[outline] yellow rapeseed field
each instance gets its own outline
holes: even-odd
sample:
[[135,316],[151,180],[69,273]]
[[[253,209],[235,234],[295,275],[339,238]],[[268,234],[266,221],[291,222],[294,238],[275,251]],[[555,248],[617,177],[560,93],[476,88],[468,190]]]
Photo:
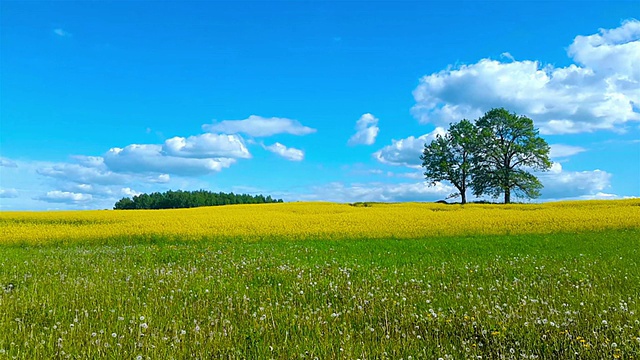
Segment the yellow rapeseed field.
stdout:
[[616,201],[589,201],[536,204],[489,205],[468,204],[464,206],[420,203],[372,204],[366,207],[332,203],[299,203],[240,205],[188,209],[115,211],[109,210],[91,211],[0,212],[0,244],[44,244],[54,242],[86,241],[128,237],[137,238],[162,236],[171,238],[190,239],[235,237],[256,240],[273,237],[288,239],[316,238],[331,239],[370,238],[415,238],[435,236],[478,234],[502,234],[580,232],[623,228],[640,228],[640,198]]

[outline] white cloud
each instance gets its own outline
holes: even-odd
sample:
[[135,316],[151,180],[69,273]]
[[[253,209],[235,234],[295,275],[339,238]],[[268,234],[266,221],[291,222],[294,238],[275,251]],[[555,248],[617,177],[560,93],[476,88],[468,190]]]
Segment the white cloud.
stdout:
[[17,163],[9,159],[2,157],[0,157],[0,167],[8,167],[13,168],[17,167]]
[[54,34],[55,34],[61,37],[70,37],[72,34],[60,28],[57,28],[53,30]]
[[640,58],[640,20],[625,21],[618,29],[601,30],[599,35],[577,36],[567,52],[577,64],[558,68],[531,60],[502,62],[484,58],[477,63],[448,69],[422,77],[419,85],[413,92],[416,103],[412,110],[421,123],[431,123],[443,125],[466,118],[470,119],[479,117],[492,107],[503,107],[532,118],[543,134],[558,134],[587,132],[599,130],[623,130],[626,123],[640,120],[638,108],[640,101],[640,70],[635,59]]
[[123,173],[148,173],[175,174],[189,176],[203,175],[208,173],[217,172],[232,165],[237,160],[230,158],[185,158],[172,156],[168,156],[164,153],[162,145],[148,144],[132,144],[122,148],[111,148],[104,156],[104,161],[107,167],[114,172]]
[[[598,193],[590,195],[584,195],[579,198],[582,200],[609,200],[620,199],[621,197],[615,194],[606,193],[600,192],[598,192]],[[635,198],[633,197],[628,197],[625,196],[621,198]]]
[[587,36],[577,36],[568,49],[568,55],[572,57],[576,62],[584,66],[592,69],[597,73],[616,78],[621,76],[637,82],[640,78],[640,68],[637,60],[640,54],[640,21],[634,20],[628,20],[623,22],[620,27],[613,29],[600,29],[600,33]]
[[0,198],[14,198],[18,197],[18,193],[16,189],[10,188],[8,189],[0,189]]
[[552,158],[564,158],[572,156],[586,151],[586,149],[581,147],[561,144],[550,144],[550,152],[549,156]]
[[95,156],[73,155],[75,156],[70,157],[78,164],[85,167],[96,168],[100,168],[104,167],[104,161],[103,157]]
[[142,192],[139,192],[135,191],[128,187],[124,188],[122,188],[120,192],[122,196],[129,197],[133,197],[142,194]]
[[302,150],[294,148],[289,148],[282,144],[277,142],[272,145],[264,147],[265,149],[278,155],[288,160],[293,161],[300,161],[304,159],[304,153]]
[[154,176],[150,176],[145,179],[147,181],[145,182],[154,183],[168,183],[171,179],[170,175],[168,174],[159,174],[161,175]]
[[39,200],[52,203],[60,203],[75,204],[87,202],[92,200],[92,195],[88,194],[69,192],[56,190],[54,191],[50,191],[45,194],[38,197],[35,199]]
[[311,194],[307,194],[297,197],[302,200],[316,200],[340,202],[392,202],[415,201],[434,201],[443,199],[452,193],[457,191],[452,186],[441,183],[437,183],[432,186],[425,182],[389,184],[391,183],[375,183],[353,184],[346,185],[340,182],[336,182],[314,188]]
[[95,167],[90,167],[85,165],[69,163],[57,163],[53,164],[49,164],[37,170],[37,173],[41,175],[75,183],[86,184],[97,184],[106,185],[119,184],[127,182],[128,178],[127,176],[110,171],[103,165],[99,165]]
[[[84,209],[111,208],[115,202],[128,193],[164,191],[170,189],[186,189],[193,190],[210,187],[209,183],[201,180],[190,178],[172,177],[165,173],[161,174],[145,173],[138,174],[128,173],[116,173],[109,170],[99,157],[71,156],[73,162],[59,163],[35,161],[14,160],[17,166],[12,168],[2,168],[0,178],[0,188],[7,190],[1,200],[3,209],[19,210],[56,209]],[[133,188],[135,184],[135,190],[127,191],[126,187]],[[18,197],[13,197],[14,193],[14,188]],[[68,194],[81,194],[72,196]],[[55,207],[50,205],[56,203]]]
[[207,133],[186,138],[182,137],[174,137],[165,141],[163,148],[165,153],[172,156],[190,158],[214,158],[218,157],[241,158],[250,158],[251,155],[239,135],[214,134]]
[[549,172],[539,173],[535,174],[540,180],[545,187],[541,190],[541,199],[557,199],[574,198],[586,196],[592,196],[602,192],[610,187],[611,174],[605,171],[600,170],[584,171],[565,171],[559,163],[553,163],[552,167]]
[[407,138],[398,140],[392,140],[392,144],[384,147],[373,154],[374,158],[381,163],[393,165],[399,165],[419,169],[421,165],[420,157],[423,152],[425,143],[429,143],[436,138],[437,134],[442,136],[447,133],[444,128],[438,127],[431,132],[418,137],[411,136]]
[[217,132],[231,134],[241,133],[255,137],[265,137],[278,134],[283,134],[304,135],[316,132],[316,130],[312,128],[304,126],[297,121],[292,119],[272,117],[266,118],[260,116],[252,115],[243,120],[227,120],[217,123],[203,125],[204,130],[210,132]]
[[362,115],[356,123],[356,132],[348,141],[348,145],[359,145],[357,144],[372,145],[375,141],[376,137],[379,131],[378,125],[378,119],[371,114],[367,113]]

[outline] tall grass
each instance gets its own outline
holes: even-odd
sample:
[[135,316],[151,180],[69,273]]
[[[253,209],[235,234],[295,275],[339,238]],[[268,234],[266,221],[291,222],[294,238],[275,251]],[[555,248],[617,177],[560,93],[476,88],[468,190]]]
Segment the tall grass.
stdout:
[[571,359],[638,358],[640,346],[640,229],[577,233],[463,236],[447,236],[402,240],[376,239],[342,240],[281,239],[250,241],[239,238],[182,241],[174,239],[123,236],[108,243],[79,242],[66,245],[28,245],[0,247],[0,346],[0,358],[29,359],[74,358],[140,359],[229,358],[263,359],[478,359],[546,359],[567,358]]

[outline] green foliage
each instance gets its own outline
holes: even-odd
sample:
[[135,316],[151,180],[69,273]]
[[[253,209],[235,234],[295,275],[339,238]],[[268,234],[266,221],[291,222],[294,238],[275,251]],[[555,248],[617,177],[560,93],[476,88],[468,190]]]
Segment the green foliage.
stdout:
[[430,144],[426,144],[421,157],[422,165],[425,168],[424,177],[433,183],[440,181],[448,181],[456,187],[459,192],[449,197],[461,196],[462,200],[462,204],[466,204],[466,191],[471,176],[473,156],[477,141],[477,136],[475,126],[469,121],[465,119],[457,123],[451,124],[447,132],[444,136],[438,135]]
[[474,174],[472,185],[474,195],[478,196],[486,194],[495,198],[504,193],[504,203],[510,203],[512,194],[532,198],[538,197],[543,186],[537,178],[528,171],[531,169],[545,171],[551,167],[551,162],[549,158],[550,147],[545,140],[539,136],[538,130],[534,128],[533,121],[525,116],[521,116],[509,112],[503,108],[491,110],[475,122],[478,129],[478,146],[474,160]]
[[449,197],[462,196],[462,204],[466,203],[466,191],[470,184],[476,196],[488,195],[495,198],[504,193],[504,203],[510,203],[512,194],[522,197],[535,198],[539,196],[542,185],[538,178],[532,174],[530,170],[547,171],[550,167],[549,146],[534,127],[532,120],[525,116],[519,116],[502,108],[491,110],[473,123],[465,119],[457,123],[451,124],[445,137],[439,135],[431,143],[426,144],[421,157],[425,178],[433,183],[440,181],[449,181],[459,192]]
[[229,193],[214,193],[206,190],[190,191],[169,191],[163,193],[157,192],[149,194],[143,194],[135,196],[131,199],[126,197],[116,202],[114,206],[114,210],[139,209],[161,209],[184,208],[238,204],[281,203],[283,199],[274,199],[270,196],[239,194]]

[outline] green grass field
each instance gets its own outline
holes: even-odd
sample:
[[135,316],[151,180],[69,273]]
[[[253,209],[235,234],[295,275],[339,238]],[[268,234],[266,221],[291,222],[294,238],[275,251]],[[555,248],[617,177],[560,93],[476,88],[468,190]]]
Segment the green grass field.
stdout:
[[640,230],[610,230],[596,233],[500,236],[446,237],[405,240],[286,240],[254,241],[227,240],[177,241],[123,239],[105,244],[0,246],[0,343],[0,358],[35,359],[183,359],[187,358],[306,359],[600,359],[639,359],[640,350]]

